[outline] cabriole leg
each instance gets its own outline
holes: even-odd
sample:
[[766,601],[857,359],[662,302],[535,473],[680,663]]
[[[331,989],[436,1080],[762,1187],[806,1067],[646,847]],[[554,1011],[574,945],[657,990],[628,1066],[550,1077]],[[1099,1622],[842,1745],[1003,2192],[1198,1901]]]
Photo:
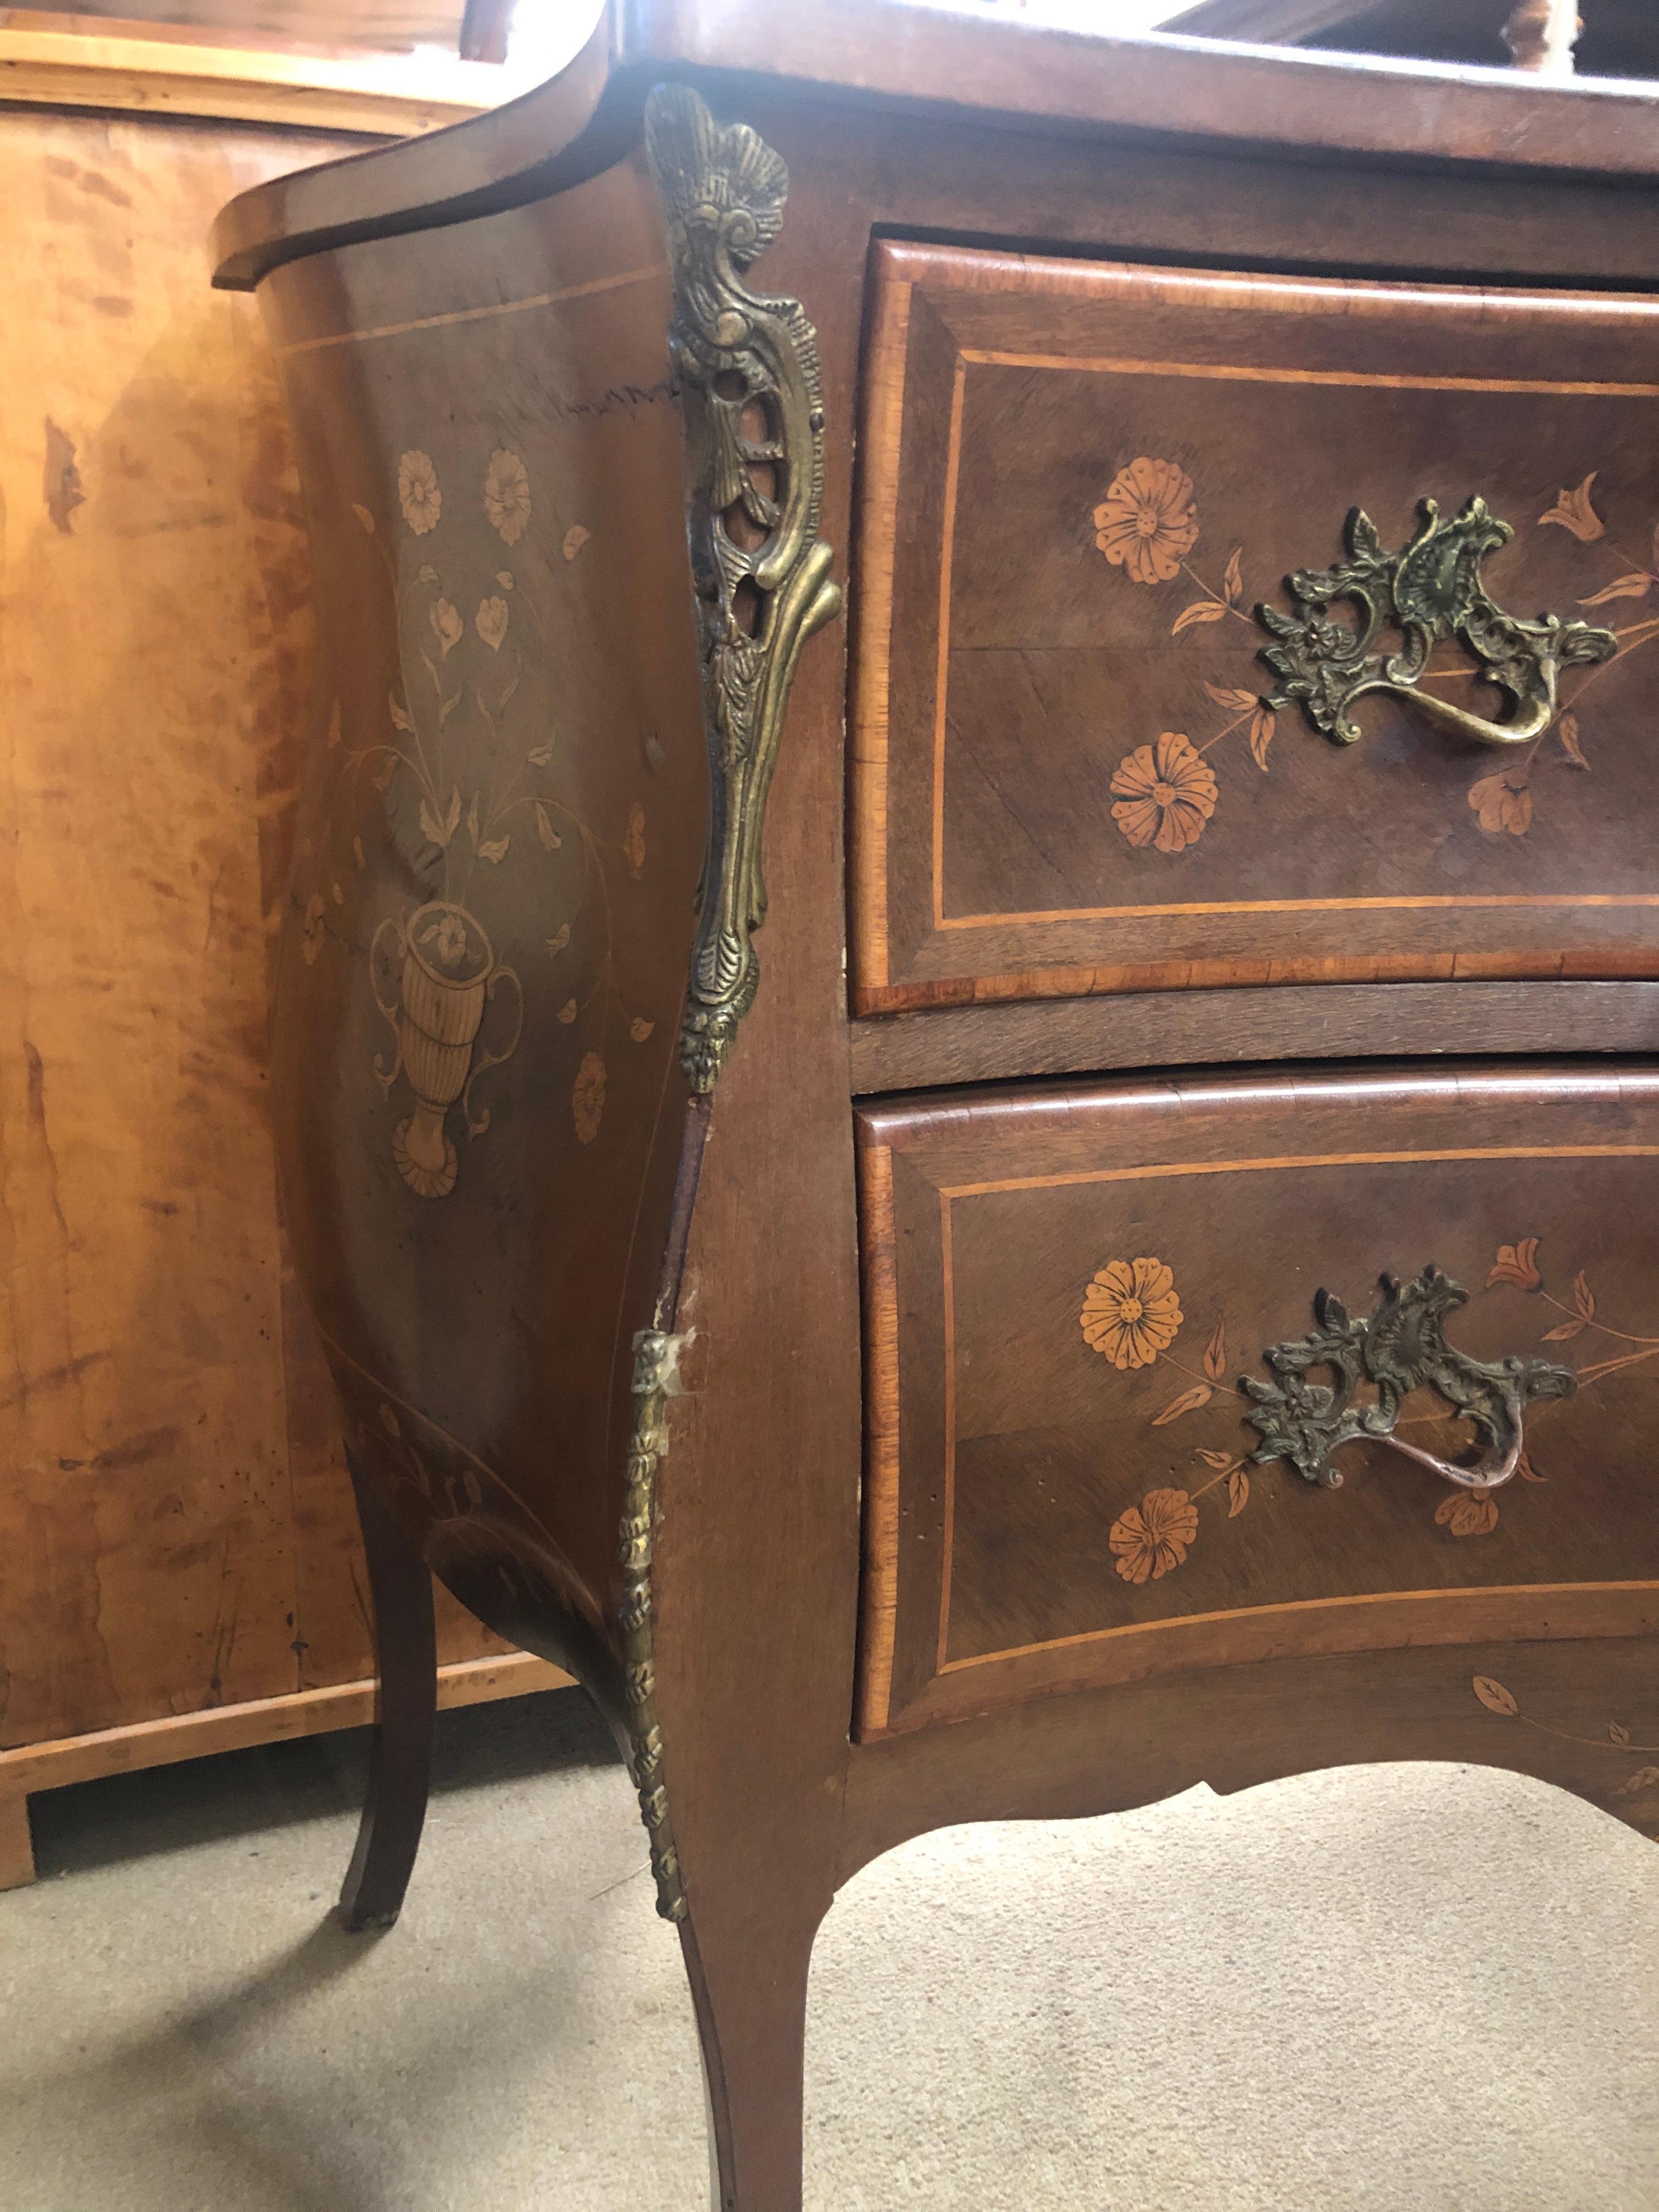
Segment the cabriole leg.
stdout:
[[340,1899],[341,1920],[352,1931],[385,1929],[397,1920],[414,1864],[426,1814],[436,1702],[435,1630],[430,1573],[348,1456],[368,1569],[380,1686],[369,1780],[358,1838]]
[[800,2212],[802,2199],[802,2127],[805,2021],[811,1950],[820,1916],[793,1898],[765,1895],[763,1882],[723,1881],[715,1895],[697,1897],[680,1933],[696,2013],[709,2110],[714,2212]]

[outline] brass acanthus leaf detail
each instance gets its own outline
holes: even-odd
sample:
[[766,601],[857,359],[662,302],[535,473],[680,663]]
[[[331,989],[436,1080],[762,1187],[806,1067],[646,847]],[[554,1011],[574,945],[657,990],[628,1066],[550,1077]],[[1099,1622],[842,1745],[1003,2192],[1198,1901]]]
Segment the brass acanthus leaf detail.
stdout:
[[[1435,500],[1419,501],[1417,534],[1396,554],[1385,551],[1376,526],[1360,508],[1351,509],[1346,523],[1346,560],[1328,570],[1297,570],[1286,580],[1294,612],[1258,605],[1255,617],[1273,640],[1261,653],[1279,680],[1264,702],[1273,708],[1299,702],[1313,726],[1339,744],[1352,744],[1361,733],[1352,711],[1357,700],[1373,692],[1406,700],[1436,725],[1476,742],[1498,746],[1525,743],[1544,732],[1556,711],[1560,668],[1610,659],[1620,647],[1613,632],[1549,614],[1532,622],[1513,617],[1493,603],[1480,578],[1481,562],[1512,538],[1512,526],[1492,515],[1481,498],[1471,496],[1455,517],[1443,520]],[[1496,723],[1418,687],[1436,643],[1455,638],[1488,681],[1509,695],[1514,709],[1510,720]],[[1482,826],[1514,829],[1514,818],[1486,821]],[[1516,810],[1493,799],[1494,811],[1512,817]],[[1390,630],[1400,634],[1397,647],[1381,649]],[[1352,623],[1333,613],[1338,607],[1352,610]]]
[[711,777],[710,822],[680,1058],[695,1091],[711,1091],[759,983],[753,937],[766,916],[762,848],[765,804],[797,660],[805,641],[841,611],[841,591],[830,578],[831,549],[817,533],[822,489],[823,416],[816,336],[798,301],[751,292],[744,280],[751,264],[779,234],[788,185],[784,161],[747,125],[718,126],[698,95],[685,86],[662,85],[652,93],[646,106],[646,150],[665,210],[675,303],[669,344],[685,417],[689,465],[688,531]]
[[[1308,1481],[1336,1487],[1343,1480],[1330,1461],[1343,1444],[1359,1439],[1386,1443],[1481,1499],[1519,1470],[1523,1407],[1532,1401],[1570,1398],[1577,1387],[1573,1372],[1540,1359],[1511,1355],[1498,1364],[1476,1361],[1444,1341],[1447,1318],[1468,1302],[1468,1291],[1431,1265],[1407,1284],[1384,1274],[1380,1302],[1370,1318],[1352,1318],[1340,1300],[1322,1288],[1313,1300],[1317,1327],[1307,1338],[1267,1348],[1262,1356],[1274,1379],[1240,1378],[1254,1408],[1247,1416],[1263,1438],[1252,1457],[1256,1463],[1286,1458]],[[1405,1399],[1422,1387],[1431,1388],[1484,1438],[1488,1464],[1468,1469],[1451,1467],[1395,1435]],[[1455,1534],[1484,1533],[1498,1518],[1483,1509],[1453,1524]]]

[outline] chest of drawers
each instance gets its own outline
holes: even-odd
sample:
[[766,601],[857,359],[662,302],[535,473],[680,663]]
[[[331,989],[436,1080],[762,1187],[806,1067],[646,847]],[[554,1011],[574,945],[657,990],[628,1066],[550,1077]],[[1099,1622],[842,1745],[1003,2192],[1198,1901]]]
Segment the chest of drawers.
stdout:
[[1517,1766],[1645,1826],[1659,1814],[1659,1531],[1650,1463],[1659,1324],[1653,1231],[1659,1121],[1659,896],[1650,751],[1659,516],[1659,113],[1645,94],[1085,37],[1040,21],[884,4],[803,11],[665,3],[608,12],[562,76],[496,117],[245,196],[220,218],[220,282],[259,289],[300,444],[318,578],[320,660],[283,957],[277,1127],[301,1273],[335,1371],[374,1563],[385,1693],[380,1767],[346,1904],[360,1923],[394,1915],[419,1831],[428,1662],[420,1559],[494,1627],[582,1679],[625,1743],[703,2033],[720,2205],[763,2212],[799,2205],[801,2034],[811,1941],[839,1882],[905,1835],[968,1819],[1093,1813],[1349,1760],[1428,1756]]

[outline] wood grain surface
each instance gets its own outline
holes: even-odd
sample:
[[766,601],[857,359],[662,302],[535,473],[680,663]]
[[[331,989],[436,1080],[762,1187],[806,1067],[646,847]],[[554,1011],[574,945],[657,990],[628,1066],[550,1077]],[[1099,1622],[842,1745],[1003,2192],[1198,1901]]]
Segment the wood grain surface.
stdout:
[[681,429],[665,358],[668,276],[655,202],[637,166],[572,193],[550,228],[533,211],[500,217],[489,253],[459,230],[294,265],[264,290],[307,490],[322,624],[301,750],[297,857],[283,912],[276,1018],[277,1128],[298,1266],[366,1473],[443,1579],[498,1629],[620,1695],[603,1625],[617,1595],[623,1470],[632,1422],[632,1336],[652,1321],[686,1097],[675,1048],[707,799],[679,496]]
[[[1097,170],[1103,147],[1173,136],[1232,155],[1243,146],[1310,151],[1334,167],[1354,156],[1437,157],[1551,172],[1641,174],[1654,164],[1659,106],[1648,86],[1582,85],[1540,108],[1534,85],[1497,72],[1443,71],[1307,53],[1218,54],[1203,40],[1113,39],[999,10],[948,11],[876,0],[810,11],[778,9],[772,0],[611,0],[579,61],[532,94],[459,134],[309,179],[276,182],[227,210],[215,234],[222,282],[247,287],[281,261],[348,240],[459,221],[522,204],[589,177],[621,156],[637,129],[643,88],[662,76],[708,70],[779,78],[802,106],[824,93],[862,94],[889,148],[918,120],[927,128],[948,117],[971,131],[996,116],[1051,146],[1061,137],[1079,146],[1085,168]],[[1000,234],[1051,240],[1078,234],[1063,218],[1050,228]],[[1382,209],[1374,203],[1364,239],[1390,239]],[[1424,266],[1437,258],[1434,240],[1408,234]],[[1380,258],[1350,246],[1345,261]]]
[[[329,52],[334,38],[309,52],[221,37],[189,28],[10,8],[0,20],[0,103],[264,124],[281,131],[358,134],[369,143],[428,131],[485,111],[514,91],[501,70],[430,53],[374,54]],[[313,158],[322,161],[342,149],[319,140]]]
[[860,1747],[850,1762],[841,1834],[840,1879],[908,1836],[970,1819],[1067,1818],[1126,1809],[1202,1782],[1223,1794],[1317,1768],[1418,1758],[1505,1767],[1569,1790],[1650,1836],[1659,1816],[1659,1703],[1649,1641],[1635,1637],[1607,1640],[1479,1644],[1212,1668],[1162,1680],[1036,1699],[1013,1711],[890,1736]]
[[1164,992],[1009,1003],[873,1017],[850,1024],[851,1087],[855,1094],[923,1089],[1023,1075],[1056,1075],[1109,1069],[1321,1058],[1651,1052],[1659,1048],[1659,983],[1560,983],[1544,990],[1522,983],[1468,982],[1457,985],[1289,986],[1212,993]]
[[[309,682],[308,568],[290,447],[266,343],[249,306],[209,291],[202,240],[215,206],[238,186],[351,145],[270,133],[10,112],[0,134],[0,192],[20,242],[0,355],[8,404],[0,471],[5,505],[3,818],[0,1171],[4,1172],[6,1472],[0,1490],[0,1745],[27,1745],[362,1680],[370,1663],[351,1506],[308,1322],[285,1299],[268,1112],[268,940],[291,847],[295,733]],[[502,1649],[446,1598],[443,1656],[454,1662]]]

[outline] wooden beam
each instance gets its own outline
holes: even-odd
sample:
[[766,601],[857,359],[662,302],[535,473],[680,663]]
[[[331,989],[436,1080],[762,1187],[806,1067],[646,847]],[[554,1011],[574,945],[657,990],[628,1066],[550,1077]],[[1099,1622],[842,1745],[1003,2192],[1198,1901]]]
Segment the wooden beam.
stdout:
[[[33,1792],[239,1748],[369,1724],[374,1717],[376,1684],[372,1679],[173,1717],[0,1752],[0,1890],[28,1885],[34,1878],[26,1800]],[[515,1653],[503,1657],[459,1662],[438,1669],[438,1702],[441,1709],[469,1705],[572,1685],[568,1674],[531,1654]]]
[[529,81],[500,65],[430,53],[331,55],[216,42],[210,37],[149,35],[141,25],[115,19],[77,18],[0,9],[0,102],[264,123],[396,139],[417,135],[484,112],[529,88]]
[[27,1796],[0,1792],[0,1890],[30,1886],[35,1881],[35,1875]]

